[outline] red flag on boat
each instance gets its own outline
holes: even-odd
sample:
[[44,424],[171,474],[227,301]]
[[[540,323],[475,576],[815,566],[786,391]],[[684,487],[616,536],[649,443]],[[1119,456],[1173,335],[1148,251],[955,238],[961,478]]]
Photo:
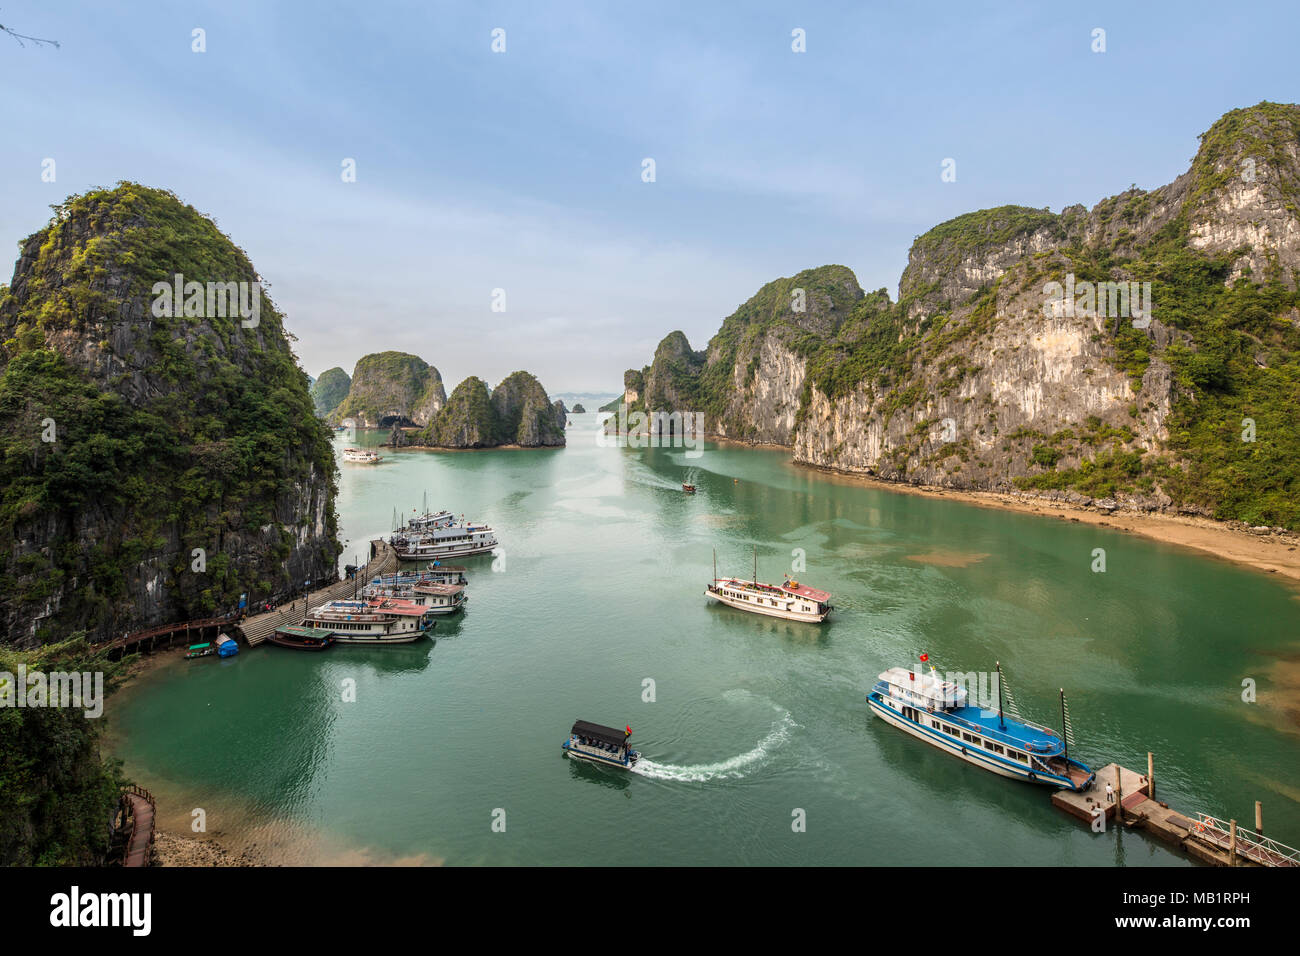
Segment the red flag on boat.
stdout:
[[929,658],[928,653],[921,653],[919,660],[922,662],[928,662]]
[[631,732],[632,732],[630,726],[627,726],[626,729],[625,736],[630,736]]

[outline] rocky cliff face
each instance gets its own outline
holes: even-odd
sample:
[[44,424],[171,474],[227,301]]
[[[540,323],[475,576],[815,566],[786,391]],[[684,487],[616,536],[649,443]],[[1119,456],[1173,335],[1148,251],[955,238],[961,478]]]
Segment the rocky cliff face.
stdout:
[[348,395],[351,385],[351,379],[342,368],[335,367],[327,370],[312,384],[310,391],[317,414],[322,417],[328,417]]
[[[1266,524],[1300,525],[1300,502],[1290,489],[1300,486],[1300,425],[1292,411],[1300,386],[1300,107],[1266,103],[1227,114],[1207,132],[1187,174],[1154,191],[1132,189],[1087,208],[1073,205],[1059,214],[1014,205],[959,216],[916,239],[895,302],[883,290],[864,296],[847,268],[833,265],[769,285],[724,322],[701,363],[678,332],[663,341],[650,367],[627,375],[625,399],[636,408],[705,411],[709,433],[789,445],[797,461],[917,483],[976,489],[1028,489],[1078,500],[1113,498],[1136,507],[1186,510]],[[784,305],[794,287],[816,290],[802,314]]]
[[436,447],[477,448],[516,445],[524,447],[564,446],[565,409],[562,402],[551,403],[539,381],[528,372],[518,371],[504,379],[489,395],[486,383],[475,377],[470,377],[456,387],[445,406],[419,437],[419,443]]
[[420,434],[418,443],[437,447],[472,448],[492,447],[499,444],[496,418],[486,383],[472,375],[459,384],[437,416]]
[[[253,601],[271,598],[303,582],[332,576],[339,548],[334,510],[335,472],[330,437],[314,413],[305,375],[297,366],[278,314],[245,255],[206,218],[168,193],[131,184],[68,199],[47,227],[23,242],[10,287],[0,287],[0,443],[0,617],[4,640],[28,648],[83,630],[93,639],[110,639],[132,629],[226,612],[245,591]],[[240,282],[255,313],[227,308],[226,290],[239,297]],[[180,275],[183,294],[172,304],[162,298]],[[208,284],[221,284],[219,307]]]
[[331,423],[351,419],[361,428],[389,427],[393,425],[422,426],[428,425],[448,400],[439,371],[415,355],[394,351],[387,351],[364,356],[356,364],[347,396],[329,416]]
[[803,390],[807,352],[813,344],[824,340],[842,325],[863,293],[850,269],[833,264],[768,283],[726,319],[704,352],[693,351],[683,332],[675,331],[662,340],[649,367],[626,372],[624,401],[632,410],[704,411],[708,428],[712,434],[764,443],[790,444]]

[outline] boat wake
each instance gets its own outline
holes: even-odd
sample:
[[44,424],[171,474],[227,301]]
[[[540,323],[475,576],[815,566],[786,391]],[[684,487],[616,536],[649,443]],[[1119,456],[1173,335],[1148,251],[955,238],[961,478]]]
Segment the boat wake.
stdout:
[[737,779],[745,777],[751,769],[763,763],[770,754],[788,740],[791,732],[797,725],[789,713],[785,712],[775,724],[772,731],[748,752],[715,763],[691,765],[660,764],[643,757],[631,768],[632,772],[654,779],[688,782],[704,782],[721,779]]

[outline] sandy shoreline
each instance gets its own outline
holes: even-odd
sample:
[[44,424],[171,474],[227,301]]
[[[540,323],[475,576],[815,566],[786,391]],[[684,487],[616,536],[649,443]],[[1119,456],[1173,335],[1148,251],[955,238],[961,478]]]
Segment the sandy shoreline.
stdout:
[[233,852],[212,839],[185,836],[158,830],[155,841],[153,866],[168,867],[244,867],[268,865],[248,854]]
[[1277,575],[1300,588],[1300,536],[1290,532],[1255,533],[1208,518],[1132,510],[1121,507],[1111,511],[1054,500],[1029,493],[970,491],[901,483],[824,467],[792,462],[796,466],[832,478],[891,492],[951,500],[974,505],[1093,525],[1135,534],[1165,543],[1187,548],[1265,573]]

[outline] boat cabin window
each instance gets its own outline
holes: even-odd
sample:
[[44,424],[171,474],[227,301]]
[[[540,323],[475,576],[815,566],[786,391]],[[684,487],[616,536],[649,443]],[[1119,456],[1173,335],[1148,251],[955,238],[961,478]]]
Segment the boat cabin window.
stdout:
[[971,734],[963,732],[961,736],[964,741],[968,743],[977,744],[980,742],[978,738]]

